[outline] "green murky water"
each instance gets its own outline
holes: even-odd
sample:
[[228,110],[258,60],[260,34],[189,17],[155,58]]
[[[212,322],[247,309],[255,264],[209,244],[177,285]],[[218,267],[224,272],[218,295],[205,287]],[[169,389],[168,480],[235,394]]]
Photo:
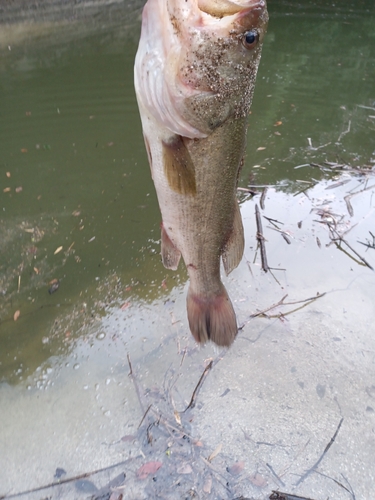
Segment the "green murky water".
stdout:
[[[100,22],[78,36],[61,26],[52,32],[49,26],[9,28],[0,39],[0,397],[22,409],[33,391],[61,386],[90,388],[90,365],[81,377],[78,371],[90,358],[105,380],[107,371],[124,378],[127,369],[125,352],[130,350],[141,365],[147,366],[145,379],[162,378],[171,358],[170,344],[192,344],[184,315],[184,268],[174,273],[164,270],[159,257],[160,215],[146,157],[133,87],[133,64],[139,33],[139,21],[127,23],[125,18],[103,27]],[[311,211],[329,205],[340,223],[355,227],[351,243],[375,268],[375,250],[357,243],[372,241],[370,230],[375,234],[373,190],[353,198],[354,214],[350,219],[344,197],[359,185],[366,188],[375,182],[375,37],[375,8],[372,0],[357,2],[342,1],[338,7],[329,2],[269,2],[270,20],[250,118],[247,160],[240,179],[240,186],[270,186],[266,199],[266,214],[285,223],[297,252],[293,253],[277,233],[268,232],[270,259],[288,272],[277,276],[281,287],[269,278],[262,280],[255,254],[254,204],[260,200],[240,193],[247,241],[245,258],[256,271],[254,282],[243,279],[246,262],[230,283],[240,324],[261,304],[266,306],[280,299],[281,288],[299,298],[335,287],[350,290],[349,280],[356,280],[355,293],[350,292],[353,322],[364,321],[361,330],[374,333],[372,307],[363,305],[374,292],[374,275],[357,257],[332,249],[319,251],[317,241],[329,244]],[[315,319],[328,315],[330,328],[342,321],[343,305],[322,307],[314,305]],[[74,391],[60,400],[73,407],[81,398]],[[5,474],[0,494],[11,488],[13,471]],[[325,161],[348,165],[344,173],[330,169]],[[327,191],[328,186],[341,179],[352,182],[347,186]],[[298,240],[297,222],[303,220],[306,228],[303,238]],[[373,360],[368,362],[369,377],[375,375]],[[189,364],[201,366],[203,353]],[[129,408],[137,404],[127,395]],[[35,483],[24,481],[25,489]],[[364,340],[363,349],[372,350]],[[99,413],[106,415],[105,403]],[[54,455],[48,459],[56,467]],[[313,162],[326,168],[311,167]]]

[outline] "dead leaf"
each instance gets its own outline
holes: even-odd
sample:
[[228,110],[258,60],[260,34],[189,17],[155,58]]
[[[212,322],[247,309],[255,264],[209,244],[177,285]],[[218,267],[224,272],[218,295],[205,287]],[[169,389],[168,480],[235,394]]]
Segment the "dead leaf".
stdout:
[[78,217],[76,216],[80,216],[81,212],[80,210],[74,210],[72,213],[72,215]]
[[276,132],[275,130],[274,135],[281,136],[281,133],[277,131]]
[[153,461],[145,464],[138,469],[136,473],[138,479],[146,479],[150,474],[154,474],[161,468],[162,464],[162,462],[157,461]]
[[123,494],[118,492],[112,492],[109,498],[109,500],[123,500]]
[[208,494],[211,493],[212,483],[212,476],[210,475],[206,477],[203,487],[203,492]]
[[118,492],[112,492],[109,498],[109,500],[123,500],[123,494]]
[[240,474],[243,471],[244,467],[244,463],[243,461],[240,461],[236,462],[231,466],[228,468],[228,472],[233,475],[235,476]]
[[263,476],[258,473],[255,473],[249,477],[250,482],[255,486],[259,487],[260,488],[264,488],[268,484],[266,480]]
[[256,151],[261,151],[266,149],[266,147],[258,147]]
[[177,468],[177,473],[182,474],[189,474],[193,472],[192,467],[191,468],[190,464],[184,464]]
[[275,127],[278,126],[282,125],[283,122],[281,121],[277,121],[274,125]]
[[9,178],[11,177],[11,173],[10,172],[6,172],[6,177]]
[[31,111],[26,111],[25,114],[27,116],[31,116]]
[[17,187],[15,188],[15,192],[18,193],[22,191],[23,190],[22,186]]
[[126,302],[121,306],[121,310],[125,310],[130,306],[130,302]]
[[27,148],[21,148],[21,152],[23,153],[27,153],[28,152]]
[[177,410],[174,410],[174,416],[176,421],[180,426],[181,424],[181,419],[179,414]]
[[55,251],[54,254],[54,255],[58,254],[63,248],[63,246],[58,247]]
[[12,191],[11,190],[11,188],[9,187],[5,188],[3,190],[4,193]]
[[13,318],[15,322],[16,321],[17,321],[20,315],[20,310],[19,310],[15,311]]
[[121,441],[126,442],[130,442],[135,440],[136,438],[132,435],[124,435],[121,439]]
[[48,290],[48,293],[51,295],[56,292],[59,288],[60,284],[59,280],[55,279],[56,280],[52,280],[51,285]]
[[220,443],[216,448],[210,455],[207,460],[210,462],[220,453],[222,448],[222,444]]

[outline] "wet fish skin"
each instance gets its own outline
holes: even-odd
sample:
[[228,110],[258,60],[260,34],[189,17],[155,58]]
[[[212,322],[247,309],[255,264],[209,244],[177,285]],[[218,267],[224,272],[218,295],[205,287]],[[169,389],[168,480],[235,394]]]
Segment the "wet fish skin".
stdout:
[[237,3],[226,0],[148,0],[143,12],[142,32],[135,64],[135,86],[147,152],[163,220],[161,245],[162,261],[168,269],[177,269],[181,254],[189,273],[190,283],[187,298],[187,310],[190,329],[198,342],[213,341],[220,346],[230,346],[237,333],[236,316],[231,302],[220,278],[220,257],[227,275],[238,265],[243,255],[244,241],[242,221],[236,196],[237,181],[245,150],[248,112],[251,104],[263,38],[268,19],[264,0],[242,0]]

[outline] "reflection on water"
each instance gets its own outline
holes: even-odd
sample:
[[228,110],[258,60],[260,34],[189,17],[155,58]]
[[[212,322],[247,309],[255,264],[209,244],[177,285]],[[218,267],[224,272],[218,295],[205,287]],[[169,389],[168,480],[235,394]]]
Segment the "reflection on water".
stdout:
[[[133,88],[133,64],[139,23],[126,28],[116,26],[74,37],[39,37],[13,38],[9,50],[5,42],[0,59],[1,238],[0,243],[0,416],[1,420],[0,495],[52,482],[56,467],[63,467],[71,476],[121,461],[127,454],[150,453],[146,445],[132,448],[116,444],[123,435],[134,434],[143,416],[128,371],[127,352],[149,403],[169,401],[171,413],[186,406],[208,358],[218,355],[214,345],[197,350],[188,330],[185,309],[185,271],[169,272],[162,267],[159,256],[159,212],[146,158]],[[373,274],[360,257],[375,268],[373,212],[375,105],[375,20],[372,2],[344,2],[339,8],[308,2],[270,4],[271,18],[250,120],[247,161],[240,178],[241,186],[269,185],[262,214],[275,221],[263,220],[268,260],[274,274],[262,272],[256,247],[254,209],[260,198],[241,193],[246,240],[245,259],[225,282],[243,327],[235,344],[206,380],[191,432],[205,443],[208,456],[220,442],[224,445],[216,466],[224,468],[242,459],[249,474],[234,482],[228,498],[242,495],[262,499],[273,489],[294,489],[295,477],[313,464],[331,438],[342,416],[345,422],[323,473],[345,483],[335,472],[343,471],[359,498],[367,498],[374,479],[371,472],[361,475],[362,464],[372,471],[374,347]],[[337,483],[312,475],[296,492],[312,498],[344,498]],[[326,296],[293,314],[286,313],[302,305],[277,306],[264,318],[250,315],[266,309],[288,294],[286,302],[297,302],[326,292]],[[327,222],[349,243],[333,241]],[[278,480],[264,464],[269,463],[282,479]],[[62,489],[56,498],[71,498]],[[58,282],[58,290],[51,294],[51,284]],[[139,487],[133,485],[135,497],[140,498]],[[54,440],[52,448],[44,436]],[[157,459],[165,460],[165,449]]]

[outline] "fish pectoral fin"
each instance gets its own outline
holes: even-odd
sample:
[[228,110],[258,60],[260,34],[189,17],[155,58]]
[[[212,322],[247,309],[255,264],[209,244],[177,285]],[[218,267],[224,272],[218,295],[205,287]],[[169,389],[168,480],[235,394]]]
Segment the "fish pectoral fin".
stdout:
[[187,312],[190,329],[196,341],[200,343],[204,343],[210,340],[220,346],[229,346],[233,343],[238,331],[235,313],[225,288],[221,283],[221,290],[216,295],[205,297],[195,293],[190,284],[187,297]]
[[181,252],[178,250],[169,237],[163,225],[161,231],[161,250],[162,262],[165,268],[173,270],[177,270],[178,266],[181,256]]
[[189,152],[185,144],[183,136],[174,135],[168,142],[164,141],[162,142],[163,154],[163,162],[164,172],[169,185],[172,190],[180,194],[187,195],[196,195],[196,189],[195,168]]
[[228,240],[225,245],[222,255],[222,259],[226,275],[229,275],[231,271],[236,268],[239,264],[242,258],[244,250],[244,233],[241,214],[237,200],[235,200],[234,216],[233,221],[233,227],[230,235]]

